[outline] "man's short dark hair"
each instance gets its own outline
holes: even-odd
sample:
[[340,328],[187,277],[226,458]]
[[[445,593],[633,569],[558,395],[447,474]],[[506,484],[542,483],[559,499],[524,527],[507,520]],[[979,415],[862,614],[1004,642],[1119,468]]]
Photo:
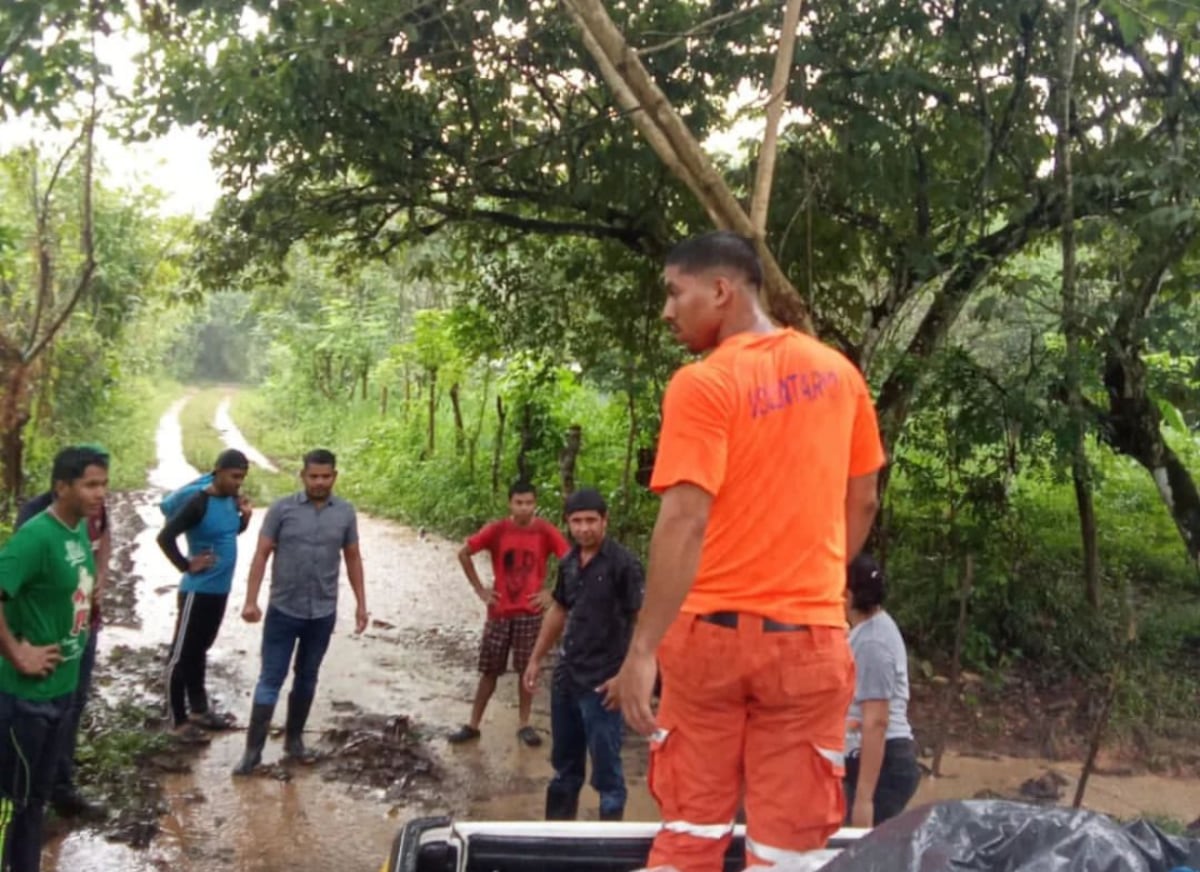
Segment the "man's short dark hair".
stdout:
[[529,494],[536,497],[536,488],[531,482],[524,480],[516,480],[509,488],[507,497],[511,500],[515,495],[522,494]]
[[249,466],[249,460],[243,452],[237,449],[230,448],[222,451],[218,456],[214,466],[214,470],[218,471],[231,469],[248,470]]
[[[71,449],[87,452],[92,452],[100,458],[96,461],[87,465],[98,465],[107,470],[110,465],[110,456],[106,449],[96,443],[87,443],[75,446],[70,446]],[[51,499],[53,498],[55,479],[53,469],[50,480],[49,494]]]
[[882,571],[877,562],[868,553],[861,553],[851,563],[848,568],[847,583],[850,592],[852,608],[863,613],[867,613],[883,605],[886,598],[886,580]]
[[89,466],[98,466],[107,470],[109,465],[109,460],[108,456],[93,449],[76,446],[71,446],[60,451],[54,458],[51,477],[52,485],[62,482],[69,485],[84,477]]
[[752,240],[730,231],[723,230],[710,232],[678,243],[668,254],[665,262],[666,266],[674,266],[689,274],[724,268],[737,271],[755,290],[763,287],[763,267]]
[[306,453],[303,457],[303,468],[307,469],[311,465],[327,465],[336,469],[336,457],[334,453],[326,449],[315,449]]

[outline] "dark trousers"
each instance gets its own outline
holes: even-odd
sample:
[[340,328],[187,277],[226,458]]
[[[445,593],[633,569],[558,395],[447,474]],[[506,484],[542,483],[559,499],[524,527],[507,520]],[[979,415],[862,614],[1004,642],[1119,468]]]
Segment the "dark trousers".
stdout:
[[53,787],[54,795],[70,792],[74,784],[75,756],[78,733],[82,715],[89,697],[96,657],[98,634],[98,627],[93,627],[89,633],[88,639],[80,661],[78,686],[72,697],[71,706],[60,734],[58,762]]
[[[874,827],[900,814],[917,790],[920,777],[920,770],[917,762],[916,745],[912,739],[893,739],[887,741],[874,796]],[[859,771],[860,758],[857,754],[846,758],[845,765],[844,788],[848,823],[854,804]]]
[[31,701],[0,692],[0,868],[8,872],[38,872],[41,858],[44,809],[54,783],[60,745],[60,734],[67,722],[74,695],[68,694],[46,701]]
[[202,714],[208,711],[209,705],[205,685],[208,652],[215,640],[224,617],[229,594],[183,593],[178,594],[178,613],[174,640],[167,669],[170,706],[175,726],[187,722],[189,709],[194,714]]
[[579,795],[585,780],[586,760],[590,754],[592,765],[591,785],[600,794],[600,812],[602,816],[618,815],[623,812],[627,795],[620,753],[623,739],[623,721],[620,711],[609,711],[604,708],[601,695],[595,691],[572,688],[567,682],[556,680],[551,690],[551,722],[552,744],[551,760],[555,773],[548,790],[548,797],[557,797],[567,811],[563,816],[573,818]]
[[336,620],[336,615],[311,619],[294,618],[273,607],[268,607],[264,622],[261,650],[262,668],[254,693],[254,704],[275,705],[295,654],[292,694],[299,699],[311,699],[315,694],[320,666],[328,648]]

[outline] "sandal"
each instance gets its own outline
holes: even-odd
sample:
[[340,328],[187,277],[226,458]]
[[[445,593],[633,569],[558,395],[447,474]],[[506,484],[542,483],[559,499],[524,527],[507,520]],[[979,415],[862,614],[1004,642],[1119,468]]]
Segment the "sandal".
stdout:
[[169,735],[173,741],[180,745],[195,746],[206,745],[210,743],[212,739],[204,730],[192,723],[185,723],[171,731]]
[[528,747],[538,747],[542,745],[542,739],[535,729],[528,725],[518,730],[517,735],[520,741]]
[[226,713],[219,714],[210,710],[202,713],[193,713],[190,717],[190,722],[203,729],[211,731],[222,731],[231,729],[237,721],[232,714]]
[[480,731],[467,725],[463,725],[462,727],[447,737],[450,744],[460,744],[479,739],[481,735]]

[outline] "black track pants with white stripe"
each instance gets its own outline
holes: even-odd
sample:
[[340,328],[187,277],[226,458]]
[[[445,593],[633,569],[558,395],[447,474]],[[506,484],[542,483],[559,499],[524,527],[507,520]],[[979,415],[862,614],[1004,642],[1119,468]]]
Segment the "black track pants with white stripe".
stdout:
[[179,726],[187,721],[189,709],[195,715],[208,711],[208,700],[205,688],[207,653],[214,642],[224,617],[229,594],[186,593],[180,592],[178,596],[178,612],[175,633],[167,669],[167,679],[171,712],[175,725]]

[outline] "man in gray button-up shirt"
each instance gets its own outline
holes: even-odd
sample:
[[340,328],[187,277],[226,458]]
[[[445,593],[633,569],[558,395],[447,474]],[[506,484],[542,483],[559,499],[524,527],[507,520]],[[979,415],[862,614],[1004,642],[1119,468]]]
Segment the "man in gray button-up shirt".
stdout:
[[303,744],[303,731],[314,697],[320,665],[329,644],[335,623],[340,564],[344,557],[349,580],[357,601],[356,632],[362,633],[368,621],[355,509],[331,493],[337,476],[335,455],[320,448],[305,455],[301,474],[304,490],[273,503],[265,517],[249,573],[243,619],[252,623],[264,619],[257,601],[269,557],[274,554],[269,602],[264,624],[262,647],[262,669],[255,689],[245,754],[233,774],[248,775],[259,763],[274,710],[295,650],[295,676],[289,697],[285,733],[285,755],[302,762],[312,762],[316,755]]

